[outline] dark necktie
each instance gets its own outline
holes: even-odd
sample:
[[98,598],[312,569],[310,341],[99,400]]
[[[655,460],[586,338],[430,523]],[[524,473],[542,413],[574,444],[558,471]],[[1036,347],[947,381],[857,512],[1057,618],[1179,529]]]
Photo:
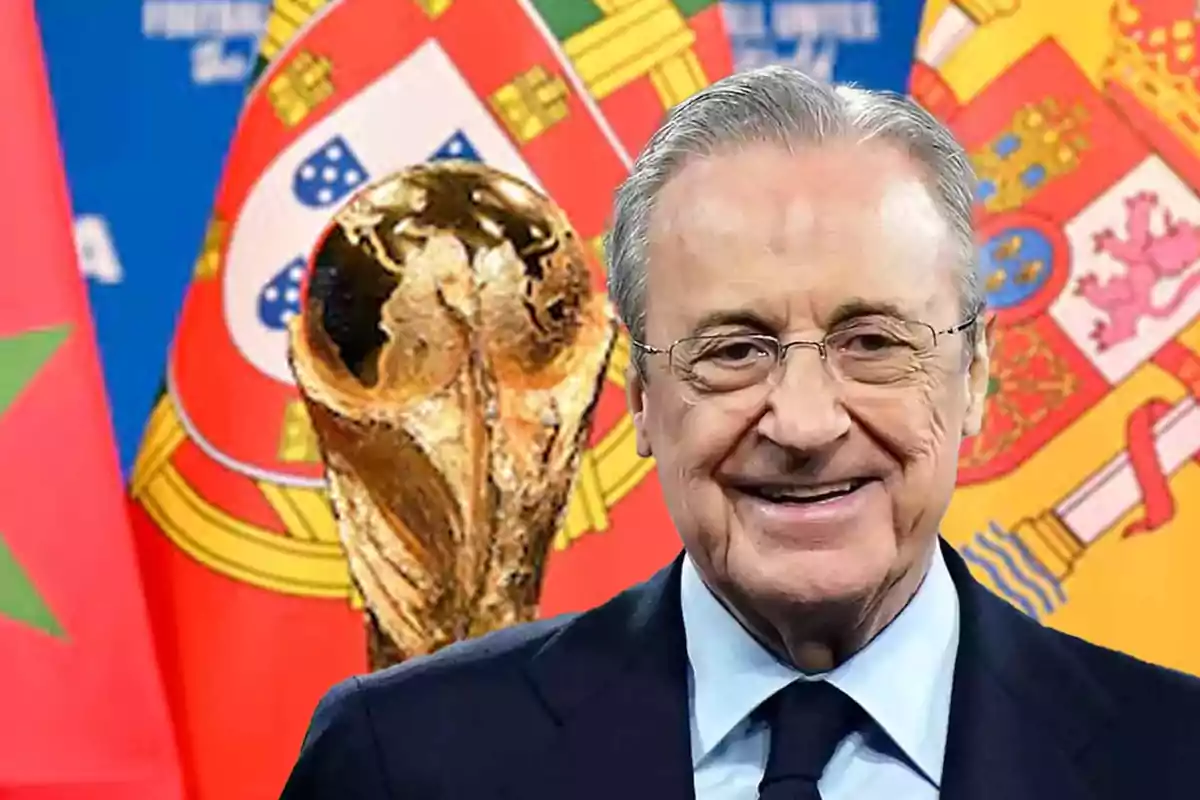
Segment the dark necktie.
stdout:
[[759,785],[759,800],[820,800],[817,783],[839,743],[866,722],[865,712],[848,696],[834,686],[824,681],[801,681],[793,683],[776,694],[764,706],[770,726],[770,747],[765,773]]

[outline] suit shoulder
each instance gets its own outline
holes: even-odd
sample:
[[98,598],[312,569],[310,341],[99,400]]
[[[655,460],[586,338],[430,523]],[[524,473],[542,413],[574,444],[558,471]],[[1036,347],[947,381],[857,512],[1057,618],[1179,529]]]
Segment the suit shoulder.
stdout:
[[1161,720],[1179,718],[1194,720],[1200,717],[1200,678],[1178,670],[1154,664],[1123,652],[1089,642],[1073,635],[1055,631],[1054,635],[1059,638],[1104,686],[1117,702],[1121,716],[1149,717]]
[[1180,693],[1185,696],[1200,696],[1200,677],[1171,668],[1155,664],[1124,652],[1094,643],[1068,633],[1054,631],[1055,635],[1067,644],[1077,656],[1097,669],[1121,676],[1131,683],[1125,684],[1133,688],[1157,687],[1161,691]]
[[280,796],[282,800],[313,800],[331,796],[389,797],[388,777],[359,692],[359,678],[350,678],[336,685],[324,695],[317,706],[303,740],[300,753]]
[[[1059,640],[1083,669],[1074,671],[1081,684],[1086,679],[1101,700],[1101,715],[1089,718],[1089,730],[1093,731],[1091,767],[1097,779],[1111,790],[1104,796],[1179,798],[1195,796],[1194,762],[1200,746],[1200,678],[1150,663],[1127,654],[1060,633]],[[1060,686],[1060,697],[1072,691]]]
[[371,701],[382,695],[414,689],[423,691],[435,685],[470,681],[486,675],[491,681],[523,665],[556,633],[573,619],[575,615],[562,616],[521,624],[455,643],[427,656],[420,656],[359,678],[358,686]]
[[[414,658],[378,672],[352,677],[332,687],[318,703],[285,796],[286,800],[332,796],[389,796],[383,787],[405,785],[414,780],[437,781],[447,753],[468,753],[481,742],[504,742],[509,726],[530,717],[529,693],[523,675],[525,665],[549,638],[570,620],[567,616],[516,626],[452,645],[431,655]],[[318,793],[318,787],[360,785],[370,780],[372,794]]]
[[[1131,721],[1169,719],[1182,715],[1200,716],[1200,678],[1150,662],[1049,626],[1042,621],[1030,617],[973,581],[967,591],[960,594],[971,610],[976,625],[991,632],[985,639],[990,640],[988,655],[1028,686],[1040,686],[1039,700],[1050,705],[1090,696],[1099,698],[1119,716]],[[965,572],[966,568],[959,561],[958,571]]]

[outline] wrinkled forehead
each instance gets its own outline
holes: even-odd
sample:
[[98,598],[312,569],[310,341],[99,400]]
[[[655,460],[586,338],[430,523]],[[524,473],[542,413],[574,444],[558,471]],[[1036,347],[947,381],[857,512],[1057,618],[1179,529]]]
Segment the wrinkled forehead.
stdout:
[[728,307],[747,308],[778,320],[779,326],[823,327],[850,302],[862,307],[875,304],[917,319],[953,315],[957,305],[958,246],[928,187],[929,178],[909,156],[886,145],[837,143],[792,152],[774,145],[757,145],[694,160],[683,167],[663,188],[651,218],[647,307],[650,324],[660,321],[672,328]]

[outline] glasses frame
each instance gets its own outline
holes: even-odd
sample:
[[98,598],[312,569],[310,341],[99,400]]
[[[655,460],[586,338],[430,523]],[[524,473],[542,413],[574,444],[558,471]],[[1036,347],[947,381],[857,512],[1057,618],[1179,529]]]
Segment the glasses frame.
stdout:
[[[771,370],[771,376],[777,375],[780,366],[785,363],[790,349],[802,347],[817,349],[822,362],[828,364],[828,338],[842,332],[836,330],[826,334],[821,340],[802,340],[783,342],[779,337],[769,334],[752,333],[738,334],[718,334],[689,336],[676,339],[666,349],[652,346],[630,337],[630,344],[640,351],[649,355],[666,355],[668,359],[668,366],[673,375],[677,371],[674,366],[674,350],[682,343],[699,340],[740,336],[773,342],[777,347],[777,356]],[[959,334],[970,329],[978,323],[983,310],[981,307],[964,320],[949,328],[940,329],[919,320],[901,320],[905,323],[919,325],[929,330],[934,338],[930,349],[938,347],[939,337]]]

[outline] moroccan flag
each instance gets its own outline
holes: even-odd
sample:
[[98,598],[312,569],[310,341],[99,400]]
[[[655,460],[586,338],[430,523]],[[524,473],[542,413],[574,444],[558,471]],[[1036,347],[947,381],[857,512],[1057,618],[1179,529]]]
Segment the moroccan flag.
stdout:
[[[306,259],[335,210],[356,188],[410,164],[441,158],[480,159],[540,187],[559,203],[594,252],[595,283],[602,286],[600,247],[613,191],[666,109],[731,68],[718,4],[705,0],[355,0],[330,3],[276,0],[262,45],[260,67],[233,138],[207,237],[184,305],[166,371],[166,392],[151,415],[130,491],[155,627],[193,800],[260,800],[282,789],[316,701],[334,682],[368,667],[363,617],[327,501],[315,438],[288,366],[286,323],[297,311]],[[651,464],[638,458],[621,390],[629,343],[617,347],[567,520],[556,542],[540,603],[545,614],[593,605],[667,562],[679,545],[649,476]]]
[[960,548],[978,576],[1014,605],[1056,627],[1158,663],[1200,674],[1200,640],[1194,634],[1200,601],[1200,405],[1200,53],[1193,0],[1111,0],[1089,3],[1087,13],[1059,0],[955,2],[929,0],[923,23],[911,91],[955,129],[981,178],[978,221],[987,292],[995,317],[991,385],[984,430],[963,448],[960,483],[943,530]]
[[0,171],[6,186],[0,201],[0,229],[5,249],[4,283],[0,291],[0,797],[15,800],[136,800],[181,798],[175,746],[153,651],[85,291],[76,263],[67,196],[32,0],[0,2],[0,108]]

